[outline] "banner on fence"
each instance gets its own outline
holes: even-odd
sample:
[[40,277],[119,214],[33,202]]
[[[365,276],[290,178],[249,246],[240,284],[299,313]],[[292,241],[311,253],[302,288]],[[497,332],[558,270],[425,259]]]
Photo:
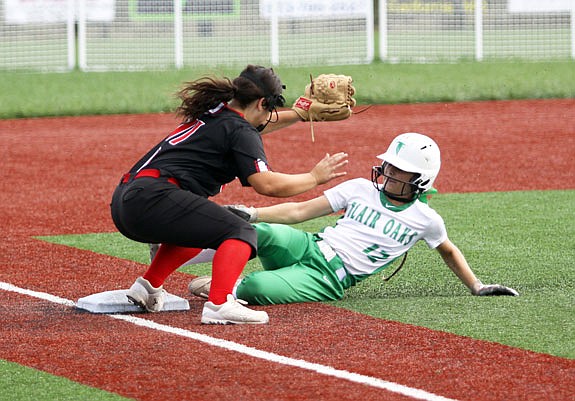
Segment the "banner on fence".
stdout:
[[[188,19],[210,19],[233,18],[238,17],[240,13],[240,0],[181,0],[181,9],[183,18]],[[130,18],[134,20],[173,20],[175,12],[174,7],[174,1],[142,0],[128,0]]]
[[566,12],[575,10],[575,0],[548,0],[544,1],[538,0],[509,0],[508,5],[509,12]]
[[[5,7],[5,21],[9,24],[59,23],[67,21],[71,12],[77,20],[78,8],[78,1],[64,0],[6,0]],[[86,15],[86,19],[90,21],[113,21],[115,16],[115,0],[84,0]]]
[[282,2],[275,0],[260,0],[260,16],[269,19],[276,17],[280,19],[313,18],[319,19],[324,18],[357,18],[364,17],[372,13],[371,8],[372,4],[370,0],[294,0],[287,2]]

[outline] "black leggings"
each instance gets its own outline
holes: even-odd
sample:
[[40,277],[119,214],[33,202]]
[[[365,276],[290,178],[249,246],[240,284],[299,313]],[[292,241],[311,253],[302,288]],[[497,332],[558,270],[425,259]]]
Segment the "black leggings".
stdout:
[[128,238],[142,243],[167,243],[184,247],[217,249],[222,242],[228,239],[237,239],[247,243],[253,248],[252,257],[255,257],[257,250],[257,234],[252,226],[234,214],[206,198],[181,189],[161,176],[160,178],[138,178],[126,183],[120,183],[113,194],[111,205],[112,218],[119,231]]

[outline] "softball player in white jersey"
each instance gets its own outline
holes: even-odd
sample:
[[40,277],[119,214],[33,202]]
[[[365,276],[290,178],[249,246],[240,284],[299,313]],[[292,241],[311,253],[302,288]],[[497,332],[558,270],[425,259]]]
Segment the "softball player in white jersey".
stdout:
[[[406,133],[395,138],[386,152],[378,157],[383,160],[382,165],[373,168],[371,181],[364,179],[353,179],[325,191],[323,195],[305,202],[287,203],[257,209],[239,207],[239,214],[264,223],[255,224],[258,240],[258,255],[265,270],[248,274],[235,288],[236,297],[258,305],[335,300],[342,298],[345,289],[389,266],[395,260],[405,253],[420,240],[425,241],[429,247],[438,251],[447,265],[474,295],[519,295],[515,290],[499,285],[483,285],[475,276],[462,253],[448,238],[443,218],[427,204],[427,196],[440,169],[440,152],[436,143],[429,137],[415,133]],[[335,224],[314,235],[287,225],[344,210],[344,214]],[[210,281],[209,277],[201,277],[190,282],[190,291],[195,295],[208,294]]]

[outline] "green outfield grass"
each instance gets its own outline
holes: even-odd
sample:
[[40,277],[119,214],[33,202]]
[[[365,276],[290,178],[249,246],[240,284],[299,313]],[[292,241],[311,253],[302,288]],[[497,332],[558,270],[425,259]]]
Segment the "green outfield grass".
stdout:
[[[347,74],[353,76],[357,92],[358,104],[381,104],[452,101],[539,98],[566,98],[575,97],[575,62],[567,62],[515,63],[407,64],[372,63],[368,65],[297,68],[277,67],[277,71],[287,86],[286,97],[289,105],[302,93],[304,87],[309,81],[309,74],[332,73]],[[208,74],[224,75],[233,77],[240,73],[238,69],[215,68],[211,70],[201,69],[173,70],[160,72],[50,73],[34,73],[0,72],[0,119],[46,116],[164,112],[172,111],[177,104],[174,94],[183,82]]]
[[[345,298],[331,304],[376,317],[407,323],[567,358],[575,358],[574,340],[575,324],[573,317],[575,302],[575,218],[571,212],[574,191],[530,191],[524,192],[465,194],[446,194],[433,196],[432,205],[445,219],[450,237],[463,251],[476,274],[485,283],[499,283],[514,287],[521,293],[521,297],[474,297],[443,263],[436,251],[430,251],[422,242],[411,250],[404,268],[389,282],[384,282],[381,275],[374,276],[347,291]],[[97,233],[93,234],[41,237],[45,240],[148,264],[148,249],[146,245],[127,240],[118,233]],[[328,216],[295,226],[315,233],[325,226],[334,224],[338,216]],[[210,264],[203,264],[192,267],[184,267],[180,271],[196,275],[210,274]],[[249,262],[245,272],[262,269],[258,259]]]
[[34,401],[39,400],[76,401],[80,400],[101,401],[113,401],[128,400],[128,399],[106,391],[79,384],[65,378],[54,376],[38,370],[26,367],[10,362],[0,360],[0,400],[11,401]]

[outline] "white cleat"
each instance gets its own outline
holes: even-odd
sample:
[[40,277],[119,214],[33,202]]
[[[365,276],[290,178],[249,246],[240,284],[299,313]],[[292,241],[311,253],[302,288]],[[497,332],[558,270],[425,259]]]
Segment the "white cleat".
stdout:
[[216,305],[209,301],[204,304],[201,321],[202,324],[267,324],[269,321],[269,315],[264,311],[255,311],[243,306],[246,302],[242,300],[235,299],[233,295],[229,294],[227,296],[227,300],[224,304]]
[[[189,291],[191,295],[203,298],[208,299],[211,286],[212,276],[200,276],[191,280],[188,286]],[[234,287],[234,291],[241,282],[244,276],[240,276],[237,280]]]
[[158,312],[163,309],[166,293],[161,285],[159,288],[154,288],[147,280],[142,277],[138,277],[137,279],[127,292],[126,296],[130,302],[149,312]]
[[208,299],[211,283],[211,276],[200,276],[190,281],[188,288],[191,295],[192,295],[206,299]]

